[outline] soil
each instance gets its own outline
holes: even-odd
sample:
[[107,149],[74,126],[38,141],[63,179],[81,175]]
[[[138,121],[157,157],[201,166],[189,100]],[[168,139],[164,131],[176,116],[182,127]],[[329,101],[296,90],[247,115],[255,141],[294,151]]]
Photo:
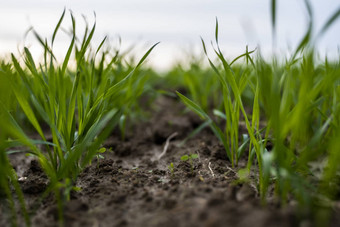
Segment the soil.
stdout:
[[[70,201],[65,204],[64,215],[65,226],[160,226],[164,227],[183,226],[250,226],[254,227],[271,226],[313,226],[310,219],[301,219],[296,212],[296,203],[292,201],[284,207],[280,207],[273,195],[269,192],[268,205],[263,206],[258,194],[255,181],[243,182],[238,181],[237,170],[245,166],[245,161],[241,160],[237,168],[232,168],[223,148],[209,129],[205,129],[181,146],[181,142],[200,124],[200,119],[195,115],[186,111],[184,106],[175,99],[163,96],[155,100],[152,116],[147,122],[143,122],[133,127],[123,142],[117,130],[103,145],[113,151],[104,153],[105,159],[94,162],[82,172],[75,184],[82,190],[71,193]],[[48,182],[37,161],[22,154],[13,154],[10,159],[20,178],[20,182],[29,209],[32,213],[33,226],[58,226],[58,210],[52,195],[40,201],[41,196],[47,186]],[[0,226],[10,226],[4,208],[0,206]],[[181,161],[180,157],[186,154],[198,154],[199,158],[193,160],[192,167],[189,162]],[[168,140],[172,134],[172,139],[170,140],[165,154],[161,155]],[[172,172],[169,168],[171,162],[174,167]]]

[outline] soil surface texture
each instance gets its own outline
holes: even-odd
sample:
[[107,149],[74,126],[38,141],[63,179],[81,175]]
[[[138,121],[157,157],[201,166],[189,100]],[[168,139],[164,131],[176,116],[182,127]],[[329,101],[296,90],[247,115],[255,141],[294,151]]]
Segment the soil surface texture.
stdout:
[[[292,201],[284,207],[280,207],[272,192],[268,196],[268,204],[263,206],[259,197],[255,181],[243,182],[238,181],[237,170],[245,166],[246,162],[241,160],[237,168],[232,168],[224,149],[208,127],[182,145],[181,143],[202,122],[196,115],[186,110],[184,106],[176,99],[163,96],[155,100],[151,118],[147,121],[138,124],[128,131],[124,142],[116,129],[103,145],[112,150],[102,154],[106,157],[100,160],[96,160],[80,174],[76,184],[81,190],[77,192],[72,192],[70,201],[65,204],[64,213],[65,226],[79,226],[84,227],[91,226],[160,226],[164,227],[211,226],[250,226],[254,227],[275,226],[313,226],[310,220],[299,218],[296,211],[296,203]],[[58,226],[58,209],[52,195],[46,197],[41,201],[41,197],[48,184],[48,180],[36,160],[23,154],[12,154],[11,161],[20,178],[20,182],[28,208],[32,213],[32,226]],[[0,226],[10,226],[3,207],[0,210]],[[188,161],[181,161],[181,155],[197,154],[198,158],[192,160],[192,164]],[[169,167],[172,162],[173,168]]]

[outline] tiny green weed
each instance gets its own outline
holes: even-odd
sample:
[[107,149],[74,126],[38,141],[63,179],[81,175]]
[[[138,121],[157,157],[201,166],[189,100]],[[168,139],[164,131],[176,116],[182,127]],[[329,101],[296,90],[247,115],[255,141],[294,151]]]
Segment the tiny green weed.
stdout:
[[171,162],[168,167],[169,170],[171,175],[171,178],[174,178],[174,174],[175,170],[174,164]]
[[[102,154],[106,152],[106,148],[103,147],[98,150],[96,155],[95,156],[97,160],[97,169],[99,168],[100,160],[105,158],[104,157]],[[91,162],[90,163],[91,165]]]
[[198,159],[200,157],[196,154],[191,154],[189,155],[184,155],[180,157],[181,161],[186,162],[188,161],[190,165],[191,170],[191,174],[195,173],[194,172],[194,166],[193,161],[194,159]]

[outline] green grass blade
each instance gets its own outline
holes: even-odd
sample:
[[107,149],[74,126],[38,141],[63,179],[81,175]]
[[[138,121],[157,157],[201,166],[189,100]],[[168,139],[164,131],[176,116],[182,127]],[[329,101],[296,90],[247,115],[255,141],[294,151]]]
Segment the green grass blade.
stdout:
[[[141,65],[149,55],[151,52],[159,43],[156,43],[147,51],[138,63],[136,67],[123,79],[113,86],[109,88],[107,92],[104,97],[104,99],[106,99],[111,96],[113,95],[121,89],[121,86],[122,88],[127,81],[128,83],[128,79],[133,76],[137,68],[141,66]],[[103,96],[99,96],[95,104],[93,105],[95,106],[97,105],[99,101],[103,98]]]
[[96,51],[96,55],[98,53],[106,41],[107,40],[107,36],[105,36],[103,40],[101,42]]
[[310,4],[309,0],[304,0],[305,4],[308,14],[309,19],[308,28],[305,35],[304,36],[300,42],[297,48],[296,49],[294,54],[292,58],[292,61],[295,60],[296,57],[298,53],[304,49],[308,44],[310,42],[312,33],[313,25],[313,13],[312,8]]
[[50,54],[52,59],[56,59],[56,58],[53,53],[53,52],[49,46],[48,47],[47,41],[43,41],[43,40],[39,34],[33,29],[33,31],[32,29],[34,35],[38,41],[44,48],[44,50]]
[[249,55],[255,52],[256,49],[255,49],[252,51],[248,52],[248,51],[245,53],[240,55],[233,60],[230,64],[231,67],[233,63],[234,63],[239,59],[245,56],[247,57],[247,59],[251,57]]
[[324,35],[331,25],[334,24],[335,21],[339,18],[340,14],[340,7],[338,7],[338,8],[335,12],[327,21],[323,26],[319,32],[316,37],[318,37],[315,39],[321,38],[322,35]]
[[216,16],[216,20],[215,31],[215,40],[218,45],[218,20]]
[[178,146],[180,147],[184,145],[188,140],[194,137],[198,134],[205,128],[208,126],[210,126],[211,122],[210,120],[207,120],[204,122],[195,129],[184,139],[180,142]]
[[69,61],[71,55],[75,40],[75,37],[73,37],[70,45],[67,52],[66,56],[65,56],[61,71],[61,75],[65,75],[66,69],[68,65]]
[[197,114],[203,119],[206,120],[211,118],[195,103],[177,91],[176,92],[176,93],[184,103],[187,106]]
[[56,26],[52,36],[52,47],[57,33],[63,20],[65,13],[66,9],[64,8],[63,12],[57,24],[57,26]]
[[89,149],[89,151],[85,156],[82,161],[81,167],[83,168],[90,163],[93,158],[97,152],[97,151],[106,138],[107,138],[113,129],[119,122],[122,115],[121,111],[112,110],[103,117],[98,127],[97,135],[95,140],[91,145]]
[[41,139],[42,137],[45,141],[46,139],[38,121],[32,109],[26,99],[27,98],[23,96],[23,93],[22,93],[15,88],[13,90],[20,105],[22,109],[33,126],[37,131],[41,137]]
[[271,18],[272,30],[272,34],[273,44],[275,47],[276,39],[276,25],[277,11],[276,0],[271,0],[271,6],[270,4],[271,10]]
[[202,119],[207,120],[210,122],[210,126],[212,130],[214,133],[222,143],[224,146],[227,153],[229,159],[232,160],[232,156],[226,139],[222,131],[221,130],[203,110],[202,108],[201,108],[195,103],[177,91],[176,92],[176,93],[187,107],[188,107],[201,117]]
[[136,66],[137,69],[145,60],[149,55],[151,52],[160,42],[158,42],[152,46],[144,55],[140,60]]

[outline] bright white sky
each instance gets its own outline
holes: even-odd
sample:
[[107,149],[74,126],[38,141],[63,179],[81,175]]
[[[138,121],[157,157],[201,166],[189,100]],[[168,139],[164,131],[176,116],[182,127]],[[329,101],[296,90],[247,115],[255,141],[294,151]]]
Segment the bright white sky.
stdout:
[[[133,44],[137,44],[135,51],[138,57],[142,55],[141,50],[145,51],[153,44],[159,41],[162,42],[154,51],[150,57],[151,64],[161,69],[167,68],[177,60],[185,58],[185,53],[192,52],[198,54],[202,51],[200,36],[208,43],[214,39],[215,17],[219,19],[220,45],[225,54],[231,58],[243,53],[247,44],[252,49],[259,45],[264,54],[268,54],[272,51],[269,0],[119,0],[28,0],[0,0],[0,55],[11,52],[18,53],[18,43],[21,50],[23,45],[28,46],[37,57],[41,51],[40,46],[34,42],[34,38],[32,34],[24,40],[24,33],[32,25],[42,37],[51,38],[55,26],[64,8],[73,11],[77,21],[79,32],[83,27],[83,20],[81,15],[85,15],[91,25],[94,21],[93,11],[96,13],[97,28],[94,39],[96,45],[107,34],[115,46],[119,35],[122,39],[122,49],[126,48]],[[278,51],[286,54],[289,48],[295,48],[306,29],[307,15],[302,0],[278,0]],[[332,13],[336,11],[340,6],[339,0],[312,0],[315,23],[315,32],[319,30]],[[318,49],[321,54],[336,56],[340,45],[340,19],[328,31],[319,44]],[[64,55],[69,38],[65,35],[60,34],[57,38],[59,42],[55,51],[60,52],[60,56]],[[68,13],[62,27],[70,29],[70,18]]]

